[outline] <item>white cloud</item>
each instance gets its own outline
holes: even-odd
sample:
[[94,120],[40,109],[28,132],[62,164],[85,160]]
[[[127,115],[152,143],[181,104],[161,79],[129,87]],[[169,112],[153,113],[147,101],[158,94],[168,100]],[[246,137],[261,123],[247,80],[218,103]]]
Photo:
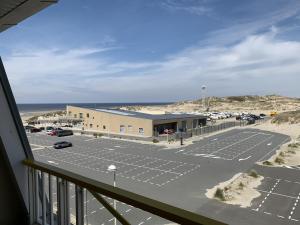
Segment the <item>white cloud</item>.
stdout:
[[215,95],[255,94],[278,93],[288,95],[300,95],[299,88],[300,78],[299,74],[300,68],[300,42],[278,40],[276,36],[277,28],[272,28],[270,32],[259,35],[251,35],[237,44],[227,47],[212,46],[208,47],[191,47],[175,55],[169,56],[160,61],[140,62],[116,62],[106,59],[102,53],[106,49],[81,48],[68,51],[56,49],[41,50],[37,49],[26,52],[15,51],[11,56],[6,57],[4,61],[10,81],[12,82],[13,90],[19,102],[40,102],[49,101],[56,102],[107,101],[123,102],[130,101],[160,101],[196,98],[200,93],[201,84],[207,84],[209,93]]
[[286,4],[286,6],[281,8],[277,10],[271,11],[263,15],[263,17],[252,19],[245,21],[241,21],[237,20],[232,24],[229,27],[228,24],[222,29],[217,30],[212,32],[208,34],[206,38],[199,43],[203,45],[217,45],[221,46],[235,43],[242,40],[246,37],[255,34],[259,33],[268,28],[275,29],[275,25],[287,19],[291,18],[295,16],[299,13],[300,9],[300,2],[296,2],[293,4]]
[[175,11],[184,11],[191,14],[200,15],[198,16],[209,14],[212,10],[203,4],[203,1],[187,0],[167,0],[163,2],[162,1],[161,6],[164,8],[168,10]]

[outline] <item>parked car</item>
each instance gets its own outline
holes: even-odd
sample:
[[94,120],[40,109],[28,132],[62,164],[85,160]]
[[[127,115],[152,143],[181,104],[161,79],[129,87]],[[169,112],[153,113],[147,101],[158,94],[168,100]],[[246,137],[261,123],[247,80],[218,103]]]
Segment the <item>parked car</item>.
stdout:
[[174,132],[174,130],[172,129],[165,129],[164,132],[164,134],[173,134]]
[[56,149],[67,148],[68,147],[72,147],[73,146],[71,142],[63,141],[59,142],[54,143],[53,147]]
[[251,117],[250,116],[247,120],[247,124],[255,124],[255,119]]
[[73,135],[73,131],[71,130],[57,130],[56,132],[56,136],[60,137],[64,136],[68,136]]
[[29,131],[32,129],[36,127],[33,126],[28,125],[24,126],[25,131],[31,132]]
[[41,129],[37,128],[33,127],[35,128],[30,129],[30,133],[36,133],[41,132]]
[[54,128],[56,129],[51,130],[48,134],[52,136],[56,136],[58,131],[62,131],[64,129],[58,128]]
[[46,133],[49,134],[56,128],[49,126],[45,128]]
[[62,127],[73,127],[73,125],[65,124],[67,125],[63,125]]

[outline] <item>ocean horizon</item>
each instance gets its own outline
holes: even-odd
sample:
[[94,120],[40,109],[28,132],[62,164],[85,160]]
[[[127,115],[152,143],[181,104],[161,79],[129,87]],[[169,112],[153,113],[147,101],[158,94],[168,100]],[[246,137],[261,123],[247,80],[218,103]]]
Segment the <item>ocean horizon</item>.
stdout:
[[131,103],[40,103],[34,104],[30,103],[26,104],[17,104],[20,113],[38,112],[49,111],[61,110],[65,110],[67,105],[78,106],[78,107],[97,108],[113,108],[127,106],[132,106],[139,105],[144,106],[163,105],[172,104],[172,102],[133,102]]

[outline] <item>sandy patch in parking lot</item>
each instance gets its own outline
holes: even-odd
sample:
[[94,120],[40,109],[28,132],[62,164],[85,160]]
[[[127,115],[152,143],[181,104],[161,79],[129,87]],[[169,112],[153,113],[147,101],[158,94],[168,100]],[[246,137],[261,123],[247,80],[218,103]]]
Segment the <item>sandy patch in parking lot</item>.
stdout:
[[267,160],[258,163],[258,164],[266,166],[273,166],[277,167],[292,166],[300,166],[300,142],[298,141],[292,141],[283,145],[282,145],[280,149],[276,151],[276,153]]
[[[256,178],[244,173],[238,173],[229,180],[221,183],[210,189],[207,189],[206,195],[208,198],[215,199],[219,200],[227,204],[238,205],[244,208],[251,206],[251,201],[255,198],[259,197],[261,193],[254,189],[260,185],[263,178],[261,175]],[[220,193],[221,191],[221,196],[216,194],[218,189]]]
[[284,144],[278,149],[274,155],[269,158],[269,159],[262,162],[258,162],[258,164],[268,166],[274,166],[278,167],[287,166],[296,166],[300,165],[300,123],[283,123],[277,124],[279,123],[273,123],[270,121],[267,122],[256,126],[256,128],[258,128],[262,130],[265,130],[284,134],[290,136],[292,140],[288,143]]
[[263,130],[279,133],[285,134],[290,136],[292,140],[296,140],[299,137],[300,133],[300,123],[296,124],[284,123],[280,124],[272,123],[271,120],[269,120],[264,123],[256,125],[255,128],[257,128]]

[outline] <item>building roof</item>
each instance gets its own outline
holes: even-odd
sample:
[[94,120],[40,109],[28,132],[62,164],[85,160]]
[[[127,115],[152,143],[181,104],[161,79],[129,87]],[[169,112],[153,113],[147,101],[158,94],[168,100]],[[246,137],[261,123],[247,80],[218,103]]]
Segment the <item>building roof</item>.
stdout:
[[1,0],[0,3],[0,32],[1,32],[7,29],[12,26],[16,25],[23,20],[29,17],[50,5],[57,2],[57,0],[5,0]]
[[97,111],[109,113],[119,115],[132,117],[145,119],[156,120],[167,120],[178,119],[197,118],[207,118],[206,116],[190,114],[148,114],[139,112],[131,111],[116,109],[99,109],[89,108],[89,109]]

